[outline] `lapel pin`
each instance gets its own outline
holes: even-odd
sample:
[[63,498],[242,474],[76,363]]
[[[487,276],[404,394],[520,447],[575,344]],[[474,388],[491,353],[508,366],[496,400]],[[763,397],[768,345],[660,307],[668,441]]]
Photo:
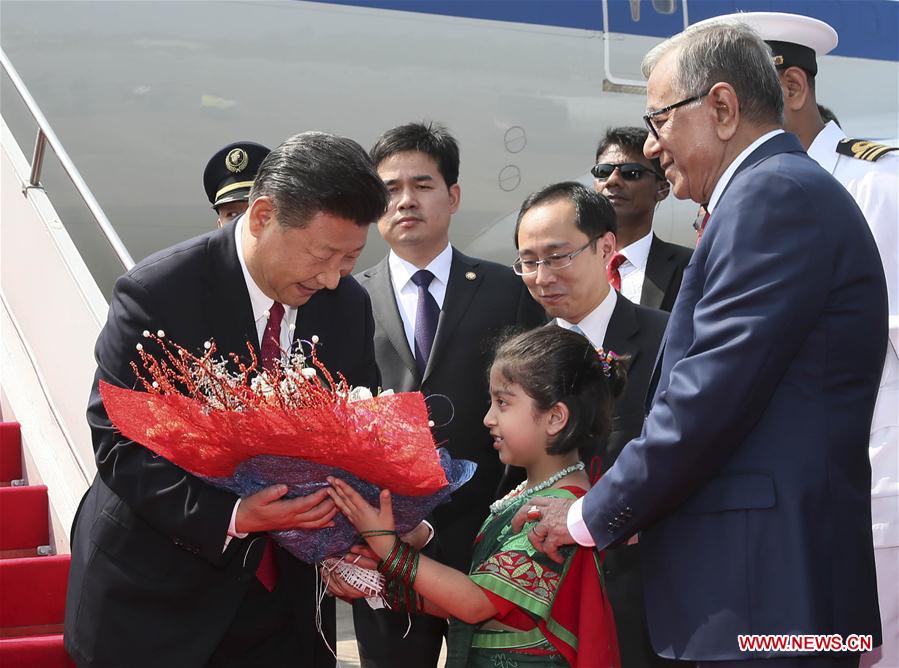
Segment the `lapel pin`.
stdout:
[[465,274],[465,278],[470,281],[474,281],[477,277],[476,273],[471,271],[470,271]]

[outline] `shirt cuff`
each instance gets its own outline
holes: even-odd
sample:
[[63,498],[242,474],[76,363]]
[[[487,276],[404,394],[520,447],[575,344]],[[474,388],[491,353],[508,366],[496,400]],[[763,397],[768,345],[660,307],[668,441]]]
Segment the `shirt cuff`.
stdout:
[[232,538],[244,538],[248,536],[248,533],[240,532],[236,531],[236,518],[238,509],[241,502],[239,497],[233,508],[227,533],[224,544],[223,551],[226,550]]
[[426,520],[422,520],[422,523],[425,524],[429,531],[429,535],[425,542],[422,546],[422,549],[428,545],[433,539],[435,535],[435,529],[431,523]]
[[594,547],[596,544],[586,525],[583,518],[582,511],[583,502],[585,497],[581,497],[575,501],[569,509],[566,521],[569,532],[576,542],[580,545],[586,547]]

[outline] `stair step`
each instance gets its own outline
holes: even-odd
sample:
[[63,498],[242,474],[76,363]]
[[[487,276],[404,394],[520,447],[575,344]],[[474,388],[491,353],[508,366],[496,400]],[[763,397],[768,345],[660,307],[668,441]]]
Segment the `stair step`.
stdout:
[[48,624],[0,628],[0,639],[13,638],[20,638],[34,636],[54,635],[63,633],[63,623],[57,624]]
[[62,633],[50,635],[43,635],[21,638],[0,639],[0,666],[12,668],[74,668],[75,664],[65,651]]
[[39,546],[49,544],[49,504],[47,487],[42,485],[20,487],[0,487],[0,551],[15,550],[30,548],[35,549]]
[[0,560],[0,637],[6,630],[18,627],[63,624],[67,583],[70,559],[69,555],[50,556]]
[[52,548],[46,545],[44,546],[7,550],[0,550],[0,560],[17,558],[49,556],[53,554]]
[[0,427],[0,481],[8,483],[13,480],[21,479],[23,477],[21,439],[20,425],[16,422],[1,422]]

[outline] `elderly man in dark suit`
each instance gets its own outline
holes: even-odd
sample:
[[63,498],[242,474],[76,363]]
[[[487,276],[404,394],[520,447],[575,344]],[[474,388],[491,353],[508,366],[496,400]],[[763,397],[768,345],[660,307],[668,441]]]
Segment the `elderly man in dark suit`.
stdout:
[[607,275],[611,285],[632,302],[670,312],[680,287],[684,269],[690,261],[692,249],[664,241],[653,232],[652,225],[655,209],[669,194],[670,185],[663,175],[657,158],[650,160],[643,155],[642,149],[647,137],[647,129],[635,127],[615,127],[608,130],[596,149],[595,165],[592,169],[595,190],[609,199],[615,210],[617,223],[616,250],[609,262]]
[[[485,518],[504,472],[482,420],[488,406],[487,371],[494,336],[508,326],[532,327],[543,323],[546,317],[508,267],[464,255],[449,243],[449,221],[460,205],[459,150],[455,139],[439,124],[410,123],[388,130],[369,152],[391,196],[387,210],[377,227],[391,248],[387,258],[361,275],[360,282],[371,296],[376,326],[375,351],[384,386],[399,391],[421,390],[430,400],[436,442],[447,447],[454,457],[471,460],[479,464],[475,477],[432,514],[437,538],[429,548],[433,557],[459,570],[468,571],[475,534]],[[446,621],[423,615],[414,615],[407,635],[408,616],[370,608],[364,600],[354,603],[355,628],[363,667],[433,668],[437,663]]]
[[795,645],[750,652],[738,642],[742,634],[870,635],[875,646],[881,641],[872,542],[868,439],[887,337],[887,301],[884,274],[870,229],[848,192],[804,152],[798,138],[782,131],[783,96],[767,45],[746,25],[714,23],[689,29],[654,48],[643,61],[648,80],[646,156],[659,158],[676,196],[704,204],[711,215],[684,278],[654,378],[655,397],[642,434],[626,446],[609,472],[576,504],[547,504],[529,539],[551,555],[559,544],[575,542],[603,549],[639,532],[650,634],[656,651],[663,656],[693,659],[711,667],[857,667],[858,651],[816,653]]
[[[579,332],[595,345],[628,357],[628,376],[625,390],[616,403],[611,432],[606,442],[598,445],[596,455],[602,470],[608,470],[625,444],[640,433],[645,415],[645,398],[651,372],[668,318],[666,313],[634,304],[611,288],[606,279],[606,266],[616,247],[616,212],[605,197],[575,182],[564,182],[547,187],[527,197],[520,210],[514,236],[520,257],[513,266],[530,292],[559,326]],[[639,569],[639,546],[631,543],[610,551],[604,564],[606,588],[615,616],[623,667],[656,666],[660,661],[652,651],[647,634]]]
[[[163,330],[169,339],[190,350],[202,352],[204,342],[214,338],[220,353],[247,356],[248,341],[256,352],[290,350],[294,340],[320,337],[319,356],[333,373],[342,372],[352,384],[374,387],[379,383],[373,348],[374,325],[368,296],[349,274],[365,243],[369,224],[383,213],[388,196],[365,151],[353,141],[321,133],[303,133],[287,140],[264,159],[253,186],[247,213],[225,227],[160,252],[139,263],[115,284],[107,322],[96,344],[97,370],[88,408],[98,472],[81,505],[74,527],[65,627],[66,648],[80,666],[333,666],[334,658],[317,630],[314,569],[292,558],[266,537],[267,530],[325,527],[337,511],[324,492],[286,500],[286,485],[274,485],[244,499],[213,487],[122,436],[111,426],[98,391],[99,380],[130,388],[137,383],[129,364],[136,359],[135,344],[153,349],[141,332]],[[334,644],[334,601],[322,607],[324,635]]]

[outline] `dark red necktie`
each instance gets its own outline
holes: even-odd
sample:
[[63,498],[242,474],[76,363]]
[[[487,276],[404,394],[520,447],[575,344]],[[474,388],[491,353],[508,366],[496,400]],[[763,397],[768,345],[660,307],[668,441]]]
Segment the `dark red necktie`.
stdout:
[[620,265],[624,263],[627,259],[626,255],[616,252],[612,257],[607,267],[607,275],[609,283],[616,291],[621,291],[621,278],[619,270]]
[[697,246],[700,241],[702,237],[707,224],[711,214],[707,210],[703,216],[702,221],[699,227],[697,238]]
[[[269,318],[262,338],[261,347],[262,366],[264,370],[273,371],[281,358],[281,347],[280,343],[282,322],[285,310],[282,304],[275,301],[269,310]],[[256,577],[269,592],[274,589],[278,575],[278,569],[275,561],[272,539],[266,536],[262,558],[256,570]]]

